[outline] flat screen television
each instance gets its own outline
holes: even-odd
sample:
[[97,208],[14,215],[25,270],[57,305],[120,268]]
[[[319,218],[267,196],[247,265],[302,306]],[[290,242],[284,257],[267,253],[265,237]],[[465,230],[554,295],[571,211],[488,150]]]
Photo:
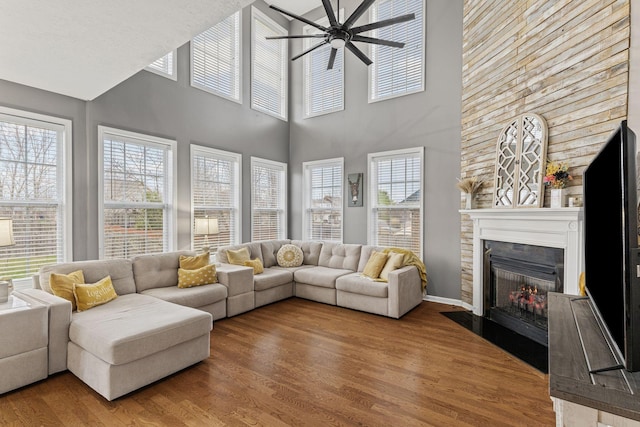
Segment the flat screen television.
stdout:
[[638,206],[635,134],[628,127],[626,121],[622,121],[586,169],[583,178],[585,266],[585,288],[609,342],[620,363],[620,367],[632,372],[640,371],[640,264],[638,256]]

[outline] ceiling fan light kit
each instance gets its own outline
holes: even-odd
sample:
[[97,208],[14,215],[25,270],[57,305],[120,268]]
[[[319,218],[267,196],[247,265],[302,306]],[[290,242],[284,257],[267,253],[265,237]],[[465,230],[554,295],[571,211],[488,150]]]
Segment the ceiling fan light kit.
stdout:
[[[346,48],[368,66],[373,62],[352,42],[358,42],[402,48],[404,43],[358,35],[361,33],[415,19],[415,13],[408,14],[356,27],[352,26],[371,6],[376,0],[364,0],[348,18],[341,25],[333,10],[330,0],[321,0],[329,21],[329,27],[325,27],[303,17],[284,10],[274,5],[270,5],[270,8],[299,21],[312,26],[323,32],[323,34],[275,36],[265,38],[270,39],[323,38],[323,40],[290,59],[295,60],[314,50],[327,44],[331,45],[331,50],[327,69],[333,69],[337,49]],[[339,0],[336,7],[340,11]]]

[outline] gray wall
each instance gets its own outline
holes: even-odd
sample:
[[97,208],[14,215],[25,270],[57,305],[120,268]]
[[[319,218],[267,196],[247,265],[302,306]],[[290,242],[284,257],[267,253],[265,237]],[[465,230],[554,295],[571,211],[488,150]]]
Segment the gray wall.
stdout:
[[[426,17],[426,90],[420,93],[369,104],[367,88],[368,75],[366,66],[349,52],[345,53],[345,111],[303,120],[302,95],[302,61],[292,62],[291,85],[292,107],[290,117],[290,224],[289,233],[292,238],[300,238],[302,234],[302,162],[344,156],[345,174],[365,172],[365,190],[368,184],[367,153],[425,146],[424,241],[424,258],[429,278],[428,294],[460,300],[460,194],[455,185],[460,173],[462,32],[463,1],[427,0]],[[367,216],[366,207],[344,207],[344,243],[367,243]],[[348,17],[360,1],[349,0],[341,3]],[[321,7],[307,15],[308,19],[317,20],[325,15]],[[291,54],[302,52],[302,42],[296,41],[291,43]],[[291,34],[301,34],[303,24],[293,23]]]
[[[74,242],[73,251],[75,260],[98,259],[98,152],[97,125],[103,125],[177,140],[178,175],[177,179],[178,211],[177,225],[178,229],[177,250],[190,248],[190,187],[189,160],[191,143],[243,154],[242,216],[242,240],[250,240],[250,157],[255,156],[288,163],[289,137],[289,126],[287,122],[250,109],[250,30],[251,6],[243,10],[242,22],[243,38],[242,105],[190,87],[189,66],[189,43],[178,49],[178,82],[146,71],[141,71],[94,100],[88,102],[0,80],[0,104],[8,107],[71,119],[73,123],[73,199],[74,207],[73,228]],[[253,4],[286,28],[289,24],[287,20],[258,0]]]
[[[447,298],[460,299],[460,218],[458,212],[461,197],[454,184],[460,175],[462,11],[462,1],[427,0],[426,90],[420,93],[372,104],[367,103],[367,71],[365,66],[348,52],[345,56],[345,111],[302,120],[302,61],[291,62],[290,71],[290,123],[250,110],[250,7],[243,10],[243,105],[189,87],[189,44],[178,49],[178,82],[144,71],[140,72],[93,101],[86,102],[0,80],[0,105],[72,119],[74,128],[73,177],[74,215],[74,260],[93,259],[98,257],[98,226],[97,125],[104,125],[178,140],[178,248],[188,248],[190,244],[190,184],[189,171],[189,144],[194,143],[243,154],[243,241],[250,239],[250,156],[256,156],[289,163],[289,238],[301,238],[301,181],[302,161],[345,157],[345,173],[364,172],[367,185],[367,153],[421,146],[425,147],[425,206],[424,257],[430,281],[427,293]],[[345,207],[344,242],[349,243],[366,243],[366,208]],[[286,27],[287,21],[259,0],[253,4]],[[293,41],[290,50],[291,57],[301,51],[301,42]],[[347,15],[354,10],[359,1],[344,1]],[[318,9],[308,16],[314,20],[323,16],[323,11]],[[291,34],[300,33],[301,25],[293,22]]]
[[[242,104],[227,100],[190,86],[189,49],[188,43],[178,49],[178,82],[143,70],[89,103],[87,109],[88,160],[91,170],[97,170],[98,147],[97,126],[102,125],[178,140],[178,236],[177,249],[190,249],[190,179],[189,170],[189,148],[191,143],[243,154],[242,176],[242,241],[250,241],[250,157],[254,156],[282,162],[288,162],[289,138],[289,123],[250,109],[250,36],[251,6],[243,9],[242,20],[242,67]],[[98,239],[97,190],[89,194],[89,221],[90,239]],[[253,4],[286,28],[289,22],[269,8],[261,0]],[[98,189],[97,175],[92,175],[88,186]],[[89,254],[93,258],[97,257],[97,252]]]
[[86,103],[81,100],[9,82],[4,80],[0,80],[0,104],[6,107],[68,119],[72,121],[73,131],[72,129],[73,189],[72,195],[73,201],[73,249],[74,259],[85,259],[89,244],[86,237],[88,232],[87,226],[86,203],[88,189],[87,185],[88,171],[86,165],[86,137],[85,128],[86,116],[85,111]]

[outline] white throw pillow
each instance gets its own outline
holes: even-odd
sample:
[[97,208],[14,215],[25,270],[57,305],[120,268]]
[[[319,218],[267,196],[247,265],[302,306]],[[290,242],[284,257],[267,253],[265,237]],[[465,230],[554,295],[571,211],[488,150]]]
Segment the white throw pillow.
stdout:
[[297,267],[302,265],[303,259],[303,253],[300,247],[292,244],[285,244],[278,250],[277,257],[277,261],[279,266],[284,267]]

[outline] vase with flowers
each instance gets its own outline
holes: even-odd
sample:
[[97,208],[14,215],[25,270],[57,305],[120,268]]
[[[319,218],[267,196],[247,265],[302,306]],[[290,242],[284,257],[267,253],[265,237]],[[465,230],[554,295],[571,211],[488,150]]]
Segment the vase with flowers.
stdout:
[[479,178],[475,176],[467,178],[458,179],[457,187],[464,193],[466,194],[466,202],[465,209],[471,209],[475,208],[476,196],[477,194],[484,185],[484,181],[477,179]]
[[551,195],[550,208],[559,208],[564,206],[565,190],[567,183],[573,179],[568,170],[568,165],[564,162],[551,161],[547,163],[546,169],[546,173],[543,180],[545,185],[551,187]]

